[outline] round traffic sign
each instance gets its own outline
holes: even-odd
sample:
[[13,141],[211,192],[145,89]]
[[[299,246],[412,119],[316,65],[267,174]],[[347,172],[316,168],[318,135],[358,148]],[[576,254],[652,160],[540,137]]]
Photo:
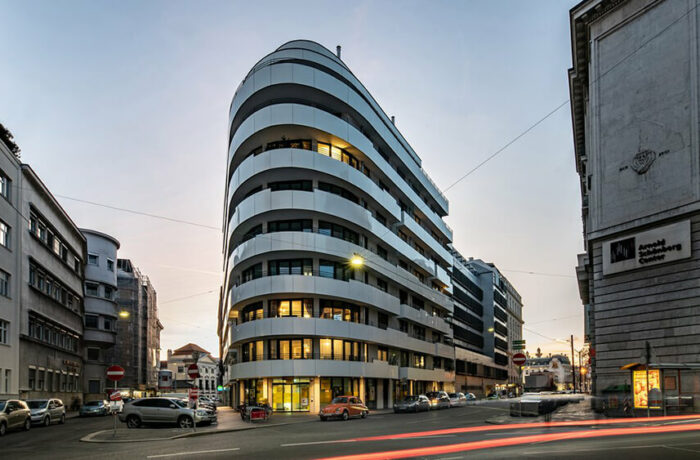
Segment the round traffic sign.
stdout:
[[122,399],[121,394],[119,390],[115,390],[111,392],[109,396],[110,401],[121,401]]
[[199,378],[200,375],[199,372],[197,364],[192,364],[188,366],[187,370],[187,374],[189,378],[193,380]]
[[522,366],[526,361],[526,356],[522,353],[517,353],[513,355],[512,360],[513,363],[518,366]]
[[125,371],[123,368],[117,365],[112,365],[114,366],[110,366],[107,370],[107,378],[112,381],[118,381],[122,379],[124,377]]

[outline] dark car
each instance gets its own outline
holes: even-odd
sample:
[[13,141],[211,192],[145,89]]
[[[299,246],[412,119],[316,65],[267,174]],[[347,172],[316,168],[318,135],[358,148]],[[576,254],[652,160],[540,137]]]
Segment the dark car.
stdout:
[[426,397],[430,400],[431,408],[434,409],[441,409],[450,407],[450,399],[448,395],[445,391],[435,391],[433,392],[426,393]]
[[24,401],[16,400],[5,400],[0,402],[0,436],[3,436],[8,430],[15,429],[23,429],[26,431],[31,428],[31,416],[30,409]]
[[402,401],[398,402],[394,405],[394,413],[405,412],[413,412],[426,411],[430,410],[431,406],[429,399],[424,395],[412,395],[405,397]]

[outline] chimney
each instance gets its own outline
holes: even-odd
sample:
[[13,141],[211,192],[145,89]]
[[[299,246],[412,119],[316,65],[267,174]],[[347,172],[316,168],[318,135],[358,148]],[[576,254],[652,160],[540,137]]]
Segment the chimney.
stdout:
[[391,119],[392,124],[395,124],[395,115],[394,117],[392,114]]
[[170,360],[173,353],[172,349],[168,349],[167,351],[167,355],[168,361]]
[[339,60],[341,57],[341,47],[342,46],[338,45],[336,47],[336,55]]

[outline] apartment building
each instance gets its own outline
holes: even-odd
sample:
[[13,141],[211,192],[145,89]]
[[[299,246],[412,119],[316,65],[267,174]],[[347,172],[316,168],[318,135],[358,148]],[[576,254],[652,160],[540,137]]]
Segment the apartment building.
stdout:
[[[172,374],[174,392],[183,392],[182,390],[197,386],[200,395],[211,397],[217,396],[217,389],[219,377],[219,369],[218,360],[214,357],[206,350],[195,344],[189,343],[175,350],[167,350],[167,368]],[[187,372],[188,365],[197,364],[199,370],[200,378],[193,380],[189,379]]]
[[224,209],[224,282],[221,293],[218,332],[232,403],[268,401],[276,411],[317,411],[339,394],[357,394],[372,408],[390,407],[405,394],[454,388],[454,354],[452,330],[446,319],[452,314],[449,244],[453,234],[444,221],[449,204],[421,167],[421,160],[382,109],[340,58],[340,48],[335,54],[315,42],[299,40],[284,44],[258,62],[240,84],[230,105],[227,179]]

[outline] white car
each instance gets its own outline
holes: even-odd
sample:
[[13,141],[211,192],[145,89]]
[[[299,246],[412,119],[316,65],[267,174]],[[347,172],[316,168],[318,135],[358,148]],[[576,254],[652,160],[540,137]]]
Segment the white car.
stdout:
[[458,407],[465,406],[467,401],[466,397],[463,393],[459,392],[457,393],[450,393],[448,394],[450,401],[450,407]]
[[63,424],[65,422],[66,412],[63,402],[59,399],[34,399],[26,401],[31,413],[31,420],[32,424],[40,424],[45,426],[49,426],[53,423],[59,423]]

